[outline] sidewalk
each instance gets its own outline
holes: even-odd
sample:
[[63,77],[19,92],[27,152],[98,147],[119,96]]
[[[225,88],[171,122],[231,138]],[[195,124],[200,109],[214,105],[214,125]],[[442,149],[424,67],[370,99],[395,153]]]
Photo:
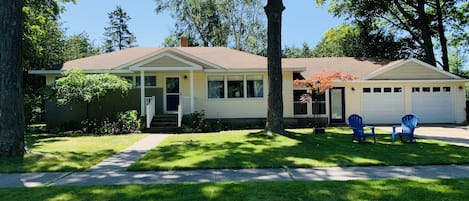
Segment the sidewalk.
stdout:
[[231,169],[209,170],[166,171],[130,172],[88,172],[64,173],[29,173],[7,174],[0,174],[0,187],[22,187],[47,186],[76,186],[99,185],[134,184],[158,184],[173,183],[196,182],[250,181],[281,181],[304,180],[314,181],[333,180],[360,180],[373,179],[398,178],[469,178],[469,164],[464,165],[442,165],[420,166],[384,166],[350,167],[314,168],[299,168],[285,169],[281,168],[269,169]]

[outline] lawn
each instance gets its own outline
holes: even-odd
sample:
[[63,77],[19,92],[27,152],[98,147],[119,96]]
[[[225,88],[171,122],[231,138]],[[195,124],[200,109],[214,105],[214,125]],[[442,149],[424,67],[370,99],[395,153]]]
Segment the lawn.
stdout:
[[23,158],[0,158],[0,172],[39,172],[62,171],[81,171],[86,169],[106,158],[128,147],[139,140],[147,136],[142,134],[96,136],[91,135],[85,136],[72,136],[49,134],[27,134],[26,139],[30,153],[26,154]]
[[286,166],[291,167],[322,167],[345,166],[392,165],[413,165],[469,163],[469,148],[461,147],[447,144],[440,141],[424,139],[417,139],[417,143],[411,144],[399,142],[391,144],[391,134],[378,131],[377,144],[372,144],[370,139],[364,144],[351,143],[351,130],[343,128],[332,128],[327,130],[327,134],[321,135],[315,135],[311,133],[311,129],[303,129],[289,130],[293,132],[286,136],[279,135],[267,136],[258,131],[234,131],[206,134],[197,134],[175,135],[168,138],[131,166],[129,170],[137,171],[144,170],[200,169],[211,168],[270,168]]
[[282,182],[239,182],[184,184],[146,185],[127,185],[105,186],[75,187],[50,187],[28,188],[8,188],[0,189],[0,196],[4,200],[32,201],[41,200],[72,200],[76,201],[85,200],[117,200],[121,201],[136,200],[194,201],[217,200],[249,200],[253,201],[268,200],[274,201],[337,200],[428,200],[450,200],[454,201],[465,200],[469,197],[469,179],[416,179],[412,180],[398,179],[386,179],[382,180],[344,181],[304,181]]

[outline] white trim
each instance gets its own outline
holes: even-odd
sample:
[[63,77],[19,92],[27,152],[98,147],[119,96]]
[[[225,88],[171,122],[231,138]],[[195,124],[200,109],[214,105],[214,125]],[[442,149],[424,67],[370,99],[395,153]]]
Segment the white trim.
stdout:
[[191,70],[190,73],[190,112],[193,113],[194,113],[195,109],[194,102],[194,79],[193,70]]
[[131,70],[138,71],[144,70],[145,71],[179,71],[194,70],[198,70],[200,71],[204,69],[201,67],[132,67]]
[[383,74],[397,68],[402,66],[411,62],[413,62],[417,64],[437,72],[445,75],[451,78],[456,79],[463,79],[460,77],[440,69],[436,67],[419,60],[414,58],[413,58],[398,63],[377,71],[363,78],[363,80],[368,80]]
[[[226,69],[222,70],[214,69],[205,69],[204,72],[211,73],[225,73],[229,72],[238,73],[252,73],[267,72],[268,69],[266,68],[244,68],[240,69]],[[301,72],[306,71],[306,68],[282,68],[282,72]]]
[[[134,72],[130,70],[86,70],[80,69],[83,73],[88,74],[92,74],[96,73],[96,74],[100,73],[104,73],[121,74],[133,74]],[[45,75],[48,74],[62,74],[69,70],[30,70],[29,69],[28,74],[42,75],[41,74]],[[72,70],[71,68],[70,70]]]
[[145,82],[144,77],[145,79],[144,72],[145,71],[140,71],[140,84],[141,88],[140,86],[141,98],[141,116],[145,116]]
[[[173,55],[166,52],[164,52],[150,59],[148,59],[130,66],[129,69],[144,68],[154,68],[152,67],[142,67],[142,66],[152,62],[160,59],[164,57],[168,57],[188,65],[189,66],[183,66],[186,67],[190,66],[189,67],[202,69],[202,66],[178,57]],[[156,68],[158,68],[157,66]]]
[[164,78],[163,95],[163,109],[164,113],[177,113],[177,109],[174,111],[168,111],[167,108],[167,94],[166,90],[167,90],[166,86],[167,84],[166,79],[169,78],[178,78],[179,86],[179,90],[178,94],[180,103],[179,103],[180,105],[184,103],[181,100],[181,89],[182,85],[181,84],[181,80],[180,75],[165,75]]
[[334,81],[334,83],[376,83],[418,83],[429,82],[433,83],[448,82],[460,83],[469,82],[469,79],[460,79],[454,80],[456,79],[440,80],[423,80],[425,79],[419,80],[415,80],[415,79],[413,80],[364,80],[346,81]]

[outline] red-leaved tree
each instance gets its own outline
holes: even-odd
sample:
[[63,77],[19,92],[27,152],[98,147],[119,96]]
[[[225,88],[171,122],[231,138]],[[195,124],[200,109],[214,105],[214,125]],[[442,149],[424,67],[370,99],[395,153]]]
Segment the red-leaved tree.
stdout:
[[326,92],[328,90],[334,88],[334,82],[337,81],[349,81],[358,79],[358,77],[348,74],[335,71],[329,72],[323,71],[322,73],[316,74],[309,79],[301,80],[295,80],[294,82],[295,86],[297,86],[304,87],[310,89],[307,93],[302,95],[301,100],[303,102],[308,102],[308,100],[314,99],[314,94],[322,94]]

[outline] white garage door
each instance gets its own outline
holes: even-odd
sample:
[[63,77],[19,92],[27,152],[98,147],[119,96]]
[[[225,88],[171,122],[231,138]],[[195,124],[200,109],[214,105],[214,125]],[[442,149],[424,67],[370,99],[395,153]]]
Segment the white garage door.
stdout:
[[412,112],[416,114],[419,118],[419,123],[454,123],[453,97],[453,93],[450,87],[444,87],[437,86],[435,87],[412,87]]
[[401,118],[404,114],[405,109],[404,104],[404,93],[402,87],[375,87],[371,88],[362,88],[362,115],[364,119],[364,123],[371,124],[392,124],[399,123]]

